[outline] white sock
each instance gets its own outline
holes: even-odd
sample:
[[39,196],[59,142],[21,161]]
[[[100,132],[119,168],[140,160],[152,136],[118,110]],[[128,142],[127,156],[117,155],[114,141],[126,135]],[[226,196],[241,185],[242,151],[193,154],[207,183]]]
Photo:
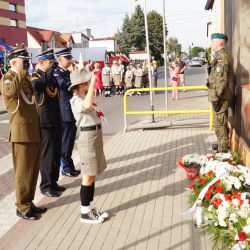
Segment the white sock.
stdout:
[[90,204],[89,206],[81,206],[81,212],[82,214],[86,214],[90,212],[91,208]]

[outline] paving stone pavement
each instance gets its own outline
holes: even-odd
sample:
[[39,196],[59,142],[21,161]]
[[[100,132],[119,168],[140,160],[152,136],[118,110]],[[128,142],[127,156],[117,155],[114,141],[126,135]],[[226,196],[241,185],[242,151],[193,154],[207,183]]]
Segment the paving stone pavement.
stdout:
[[[197,126],[175,127],[164,129],[143,131],[141,130],[118,134],[106,144],[105,149],[108,165],[108,169],[98,177],[96,185],[95,203],[98,208],[109,211],[112,217],[100,225],[87,225],[80,222],[79,188],[81,181],[80,177],[75,179],[67,178],[61,181],[68,188],[59,199],[43,198],[38,204],[45,204],[50,209],[39,221],[31,222],[20,220],[0,239],[0,246],[4,249],[134,249],[175,249],[200,250],[211,249],[210,243],[203,232],[194,227],[194,222],[191,216],[183,217],[180,213],[186,209],[187,198],[185,188],[189,186],[189,182],[182,173],[176,170],[176,162],[180,156],[193,152],[202,153],[207,153],[211,144],[215,139],[214,132],[208,130],[208,125]],[[12,193],[1,202],[0,212],[5,207],[10,217],[6,215],[5,222],[14,221],[11,217],[15,217],[14,194]],[[4,221],[3,216],[0,221]]]

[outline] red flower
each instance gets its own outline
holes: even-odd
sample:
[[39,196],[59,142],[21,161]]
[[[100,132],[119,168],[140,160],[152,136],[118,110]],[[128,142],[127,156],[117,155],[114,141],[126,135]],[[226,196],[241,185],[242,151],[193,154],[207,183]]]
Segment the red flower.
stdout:
[[215,188],[212,184],[209,188],[210,191],[213,191]]
[[184,168],[184,165],[181,159],[180,161],[179,159],[178,164],[179,166],[183,168]]
[[222,204],[222,200],[220,199],[217,200],[215,206],[216,204],[216,208],[217,208]]
[[238,233],[239,241],[245,241],[247,237],[247,234],[246,233],[242,231],[243,232],[240,232]]
[[240,200],[241,198],[241,193],[235,193],[234,196],[234,198]]
[[221,182],[221,180],[218,180],[215,184],[219,185]]
[[230,201],[231,200],[231,196],[229,194],[225,194],[224,196],[226,200],[226,201]]
[[223,191],[223,190],[222,186],[218,186],[217,188],[216,186],[216,193],[222,193]]
[[200,180],[203,185],[206,184],[207,180],[205,178],[201,178],[201,180]]
[[199,176],[195,176],[194,179],[194,181],[199,180],[201,178]]
[[211,192],[206,192],[205,194],[205,198],[208,199],[210,199],[212,196]]
[[214,174],[212,173],[214,172],[210,171],[206,174],[210,176]]
[[189,186],[190,190],[193,190],[195,186],[195,184],[190,184],[190,188]]

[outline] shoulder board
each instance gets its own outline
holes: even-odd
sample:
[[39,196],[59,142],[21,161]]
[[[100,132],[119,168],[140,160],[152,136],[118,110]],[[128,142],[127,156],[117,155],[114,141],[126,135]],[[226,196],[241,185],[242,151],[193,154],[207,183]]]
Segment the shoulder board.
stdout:
[[38,73],[34,72],[35,73],[30,73],[29,75],[29,79],[32,81],[33,80],[41,78],[40,77]]

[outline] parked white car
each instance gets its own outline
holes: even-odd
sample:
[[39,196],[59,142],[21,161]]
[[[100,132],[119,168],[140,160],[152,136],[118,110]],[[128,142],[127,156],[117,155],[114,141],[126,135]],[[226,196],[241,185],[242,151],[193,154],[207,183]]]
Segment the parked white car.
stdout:
[[201,67],[202,65],[200,60],[198,59],[192,59],[189,64],[190,67]]

